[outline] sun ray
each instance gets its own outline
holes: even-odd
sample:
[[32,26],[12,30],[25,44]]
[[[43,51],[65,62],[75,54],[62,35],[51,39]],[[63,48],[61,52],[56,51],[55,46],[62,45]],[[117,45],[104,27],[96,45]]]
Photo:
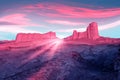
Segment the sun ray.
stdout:
[[57,39],[53,40],[49,40],[45,42],[44,41],[41,45],[41,42],[37,42],[33,44],[37,46],[37,47],[40,46],[43,48],[41,49],[36,52],[35,52],[28,57],[27,59],[23,60],[23,64],[24,64],[34,59],[38,56],[45,53],[45,51],[50,50],[50,52],[48,54],[49,57],[47,58],[49,59],[53,57],[56,51],[60,46],[62,44],[63,40]]

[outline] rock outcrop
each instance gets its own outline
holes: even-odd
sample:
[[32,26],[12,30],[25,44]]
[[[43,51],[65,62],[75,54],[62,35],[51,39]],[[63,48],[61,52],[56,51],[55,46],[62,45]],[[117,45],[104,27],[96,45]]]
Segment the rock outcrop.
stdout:
[[90,23],[87,29],[87,38],[89,39],[93,39],[94,40],[98,38],[99,38],[98,27],[97,23],[95,22],[91,22],[93,23]]
[[16,39],[17,42],[30,41],[40,40],[45,39],[55,39],[56,37],[56,33],[54,32],[49,32],[44,34],[36,33],[18,33]]
[[75,30],[73,31],[73,35],[69,37],[65,38],[67,39],[71,39],[73,40],[80,39],[84,39],[97,40],[95,39],[99,38],[98,27],[97,23],[95,22],[93,22],[88,25],[90,26],[88,26],[86,31],[84,32],[78,32]]

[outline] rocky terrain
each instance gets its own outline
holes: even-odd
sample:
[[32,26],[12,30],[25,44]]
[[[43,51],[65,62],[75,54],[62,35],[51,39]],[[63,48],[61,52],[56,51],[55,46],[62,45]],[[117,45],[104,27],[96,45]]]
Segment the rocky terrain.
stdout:
[[67,43],[63,41],[56,40],[54,41],[44,41],[38,43],[39,42],[28,42],[22,43],[16,42],[12,42],[1,44],[2,46],[6,46],[5,47],[0,49],[0,80],[120,80],[120,71],[119,73],[120,61],[119,57],[120,55],[120,44],[101,44],[97,45],[77,44]]

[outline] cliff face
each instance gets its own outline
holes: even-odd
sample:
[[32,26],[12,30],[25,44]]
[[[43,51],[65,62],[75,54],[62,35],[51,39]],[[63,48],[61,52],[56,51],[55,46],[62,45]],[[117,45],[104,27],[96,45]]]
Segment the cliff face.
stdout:
[[75,30],[73,31],[73,35],[69,37],[65,38],[67,39],[70,39],[74,40],[79,39],[84,39],[82,38],[86,39],[95,40],[98,38],[99,38],[98,27],[98,26],[96,22],[93,22],[88,25],[90,26],[88,26],[86,31],[84,32],[78,32]]
[[86,32],[87,34],[87,38],[90,39],[94,40],[98,38],[99,38],[98,27],[97,23],[95,22],[91,22],[93,23],[90,23],[88,27]]
[[44,39],[55,39],[56,37],[56,33],[54,32],[49,32],[44,34],[36,33],[26,33],[28,34],[24,33],[18,33],[16,39],[17,42],[28,41],[34,41]]

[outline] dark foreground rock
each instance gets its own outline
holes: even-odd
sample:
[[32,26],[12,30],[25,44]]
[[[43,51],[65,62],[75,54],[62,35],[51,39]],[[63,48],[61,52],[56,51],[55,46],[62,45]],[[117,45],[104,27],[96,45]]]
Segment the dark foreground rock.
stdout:
[[45,48],[48,47],[48,43],[47,45],[38,45],[33,47],[29,46],[19,47],[12,47],[8,49],[6,49],[0,50],[0,80],[120,80],[120,66],[119,53],[120,45],[114,45],[110,44],[110,45],[105,44],[101,45],[81,45],[67,44],[63,44],[55,50],[51,48],[55,47],[53,45],[49,48]]

